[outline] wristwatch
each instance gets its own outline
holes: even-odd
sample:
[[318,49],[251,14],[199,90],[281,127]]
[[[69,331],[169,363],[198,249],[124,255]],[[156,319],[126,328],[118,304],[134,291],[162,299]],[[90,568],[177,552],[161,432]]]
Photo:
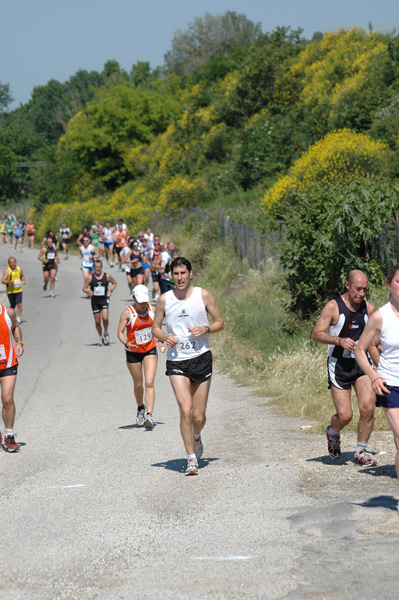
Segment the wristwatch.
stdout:
[[206,334],[209,334],[210,332],[210,327],[208,326],[205,327],[206,331]]

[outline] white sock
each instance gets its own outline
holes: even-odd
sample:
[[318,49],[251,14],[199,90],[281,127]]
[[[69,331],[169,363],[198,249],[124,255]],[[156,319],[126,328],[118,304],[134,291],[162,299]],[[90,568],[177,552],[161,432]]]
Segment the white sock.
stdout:
[[6,427],[5,431],[6,437],[11,436],[13,436],[13,429],[7,429]]
[[361,451],[366,452],[367,444],[368,443],[358,442],[357,441],[356,455],[359,455]]
[[195,461],[195,462],[197,461],[195,453],[193,454],[187,455],[188,462],[189,461]]

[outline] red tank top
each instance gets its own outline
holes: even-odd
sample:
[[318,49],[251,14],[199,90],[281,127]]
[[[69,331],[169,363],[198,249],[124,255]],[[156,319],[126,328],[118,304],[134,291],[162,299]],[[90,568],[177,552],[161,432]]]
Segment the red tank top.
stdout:
[[6,369],[17,365],[18,361],[15,354],[15,351],[12,340],[12,323],[5,306],[0,305],[0,369]]

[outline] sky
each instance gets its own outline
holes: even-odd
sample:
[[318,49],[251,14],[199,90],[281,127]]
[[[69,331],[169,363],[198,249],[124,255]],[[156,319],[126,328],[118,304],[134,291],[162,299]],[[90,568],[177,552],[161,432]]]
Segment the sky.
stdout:
[[35,86],[43,85],[53,78],[63,83],[80,69],[101,71],[105,62],[110,59],[115,60],[128,72],[137,61],[149,61],[152,68],[163,65],[165,53],[171,48],[173,36],[178,30],[186,30],[190,22],[207,12],[220,15],[229,10],[246,15],[251,21],[261,24],[263,33],[270,32],[278,26],[289,26],[293,29],[303,28],[305,38],[311,39],[315,31],[326,32],[342,27],[360,26],[367,29],[370,22],[374,29],[390,30],[399,25],[399,0],[245,0],[202,0],[198,2],[191,0],[3,0],[0,4],[0,83],[9,84],[14,101],[10,108],[14,108],[28,101]]

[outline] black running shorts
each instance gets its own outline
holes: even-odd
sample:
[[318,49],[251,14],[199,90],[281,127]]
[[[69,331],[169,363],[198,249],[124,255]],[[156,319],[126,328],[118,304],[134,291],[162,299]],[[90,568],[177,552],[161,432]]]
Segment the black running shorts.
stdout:
[[166,361],[166,370],[165,374],[168,376],[175,375],[179,375],[184,376],[190,379],[191,383],[196,384],[202,383],[211,377],[212,373],[212,356],[211,351],[208,351],[195,358],[179,361]]
[[350,358],[346,359],[342,358],[340,360],[330,356],[327,361],[328,375],[328,388],[330,389],[332,385],[339,389],[349,389],[358,378],[365,375],[364,371],[359,366],[355,359]]

